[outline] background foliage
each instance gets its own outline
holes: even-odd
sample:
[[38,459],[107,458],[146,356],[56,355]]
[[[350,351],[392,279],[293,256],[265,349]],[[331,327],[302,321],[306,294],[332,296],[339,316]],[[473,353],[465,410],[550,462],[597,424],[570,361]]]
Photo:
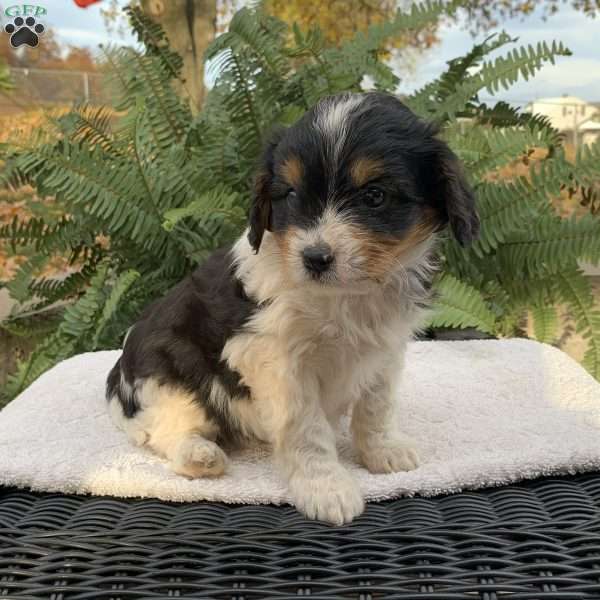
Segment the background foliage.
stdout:
[[0,60],[0,91],[6,91],[12,89],[12,85],[9,72],[5,64]]
[[[56,362],[78,352],[119,346],[128,327],[148,302],[165,292],[214,249],[234,239],[244,226],[254,165],[263,138],[274,123],[290,124],[322,96],[346,90],[360,91],[368,80],[379,90],[393,91],[399,81],[381,59],[388,40],[430,27],[446,9],[444,2],[432,0],[372,26],[336,47],[329,45],[318,28],[303,32],[257,10],[241,9],[233,18],[227,31],[213,42],[207,53],[216,70],[216,81],[200,113],[193,115],[171,86],[180,77],[181,59],[170,50],[164,33],[136,9],[130,9],[131,22],[144,46],[142,53],[129,48],[106,51],[110,83],[116,93],[114,107],[99,108],[82,105],[52,119],[28,141],[16,140],[3,146],[4,186],[32,185],[40,197],[53,196],[61,211],[24,221],[17,218],[0,229],[0,237],[28,258],[7,286],[19,305],[1,326],[14,334],[41,339],[36,349],[11,377],[4,398],[12,397]],[[483,235],[471,248],[462,249],[449,237],[442,242],[442,270],[435,282],[438,295],[432,327],[472,327],[501,336],[523,335],[527,317],[533,321],[535,337],[551,343],[557,335],[557,305],[567,303],[589,343],[584,364],[595,376],[600,377],[600,311],[594,305],[589,282],[578,267],[578,259],[600,260],[600,221],[590,213],[575,219],[561,219],[552,202],[565,189],[589,192],[600,177],[600,147],[582,148],[573,161],[567,161],[560,137],[543,118],[520,114],[502,102],[491,108],[477,99],[480,92],[494,93],[521,78],[530,78],[545,63],[569,51],[559,43],[518,48],[507,34],[492,36],[463,57],[451,61],[444,75],[404,100],[418,115],[441,122],[444,136],[463,161],[477,192]],[[52,257],[67,254],[73,270],[63,279],[39,276]],[[499,170],[517,160],[527,165],[527,174],[508,179],[498,177]]]

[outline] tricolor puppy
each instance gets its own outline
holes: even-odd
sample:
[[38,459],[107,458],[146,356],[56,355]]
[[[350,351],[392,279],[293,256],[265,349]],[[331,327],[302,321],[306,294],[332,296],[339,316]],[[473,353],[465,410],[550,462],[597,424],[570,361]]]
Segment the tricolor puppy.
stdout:
[[415,469],[419,462],[413,442],[397,430],[394,395],[406,345],[424,310],[431,271],[430,259],[436,235],[447,223],[461,245],[475,239],[479,225],[473,198],[454,154],[436,136],[435,127],[420,120],[396,98],[380,93],[338,95],[322,100],[293,126],[279,133],[267,146],[257,175],[248,231],[231,247],[218,251],[162,299],[151,305],[128,333],[122,356],[108,376],[107,395],[112,417],[135,444],[144,445],[168,460],[174,471],[188,477],[219,476],[228,468],[224,447],[256,438],[270,443],[296,506],[309,517],[341,524],[362,513],[365,503],[353,478],[337,459],[335,429],[341,416],[351,412],[351,429],[358,459],[373,474]]

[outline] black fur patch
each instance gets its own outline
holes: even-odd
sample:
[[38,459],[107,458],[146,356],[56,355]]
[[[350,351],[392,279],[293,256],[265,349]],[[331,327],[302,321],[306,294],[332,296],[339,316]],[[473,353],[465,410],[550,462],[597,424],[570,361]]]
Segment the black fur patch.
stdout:
[[[230,248],[224,248],[214,253],[190,276],[177,285],[165,296],[148,307],[130,332],[121,357],[109,375],[107,382],[107,398],[118,395],[126,417],[133,417],[139,409],[133,382],[153,377],[161,384],[170,384],[190,391],[225,434],[231,433],[229,415],[222,412],[226,407],[215,407],[208,401],[211,383],[215,377],[232,398],[241,398],[235,401],[249,401],[249,390],[240,383],[240,377],[220,358],[226,341],[240,330],[258,308],[256,303],[245,294],[242,284],[236,277],[231,262]],[[121,385],[121,376],[132,394],[127,398]]]

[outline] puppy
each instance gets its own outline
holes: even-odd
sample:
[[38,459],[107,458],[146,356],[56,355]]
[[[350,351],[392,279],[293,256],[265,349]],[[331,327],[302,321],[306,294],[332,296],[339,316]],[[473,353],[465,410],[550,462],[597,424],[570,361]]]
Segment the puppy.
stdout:
[[256,438],[270,443],[295,505],[307,516],[337,524],[347,523],[363,511],[364,501],[356,482],[337,459],[335,429],[342,415],[351,412],[351,429],[358,459],[373,474],[415,469],[419,461],[413,442],[397,430],[394,397],[406,345],[424,312],[431,269],[430,259],[436,235],[447,223],[461,245],[477,237],[479,223],[472,195],[453,152],[435,136],[437,128],[420,120],[395,97],[380,93],[338,95],[323,99],[293,126],[278,133],[266,147],[256,182],[247,232],[231,247],[218,251],[163,298],[151,305],[128,333],[122,355],[108,376],[107,395],[111,415],[133,443],[146,446],[167,459],[175,472],[191,478],[222,475],[228,463],[222,444]]

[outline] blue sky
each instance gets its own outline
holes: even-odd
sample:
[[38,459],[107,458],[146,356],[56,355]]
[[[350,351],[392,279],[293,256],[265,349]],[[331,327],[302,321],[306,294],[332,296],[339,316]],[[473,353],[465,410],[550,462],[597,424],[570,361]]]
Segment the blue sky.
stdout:
[[[48,13],[43,22],[54,29],[60,38],[67,43],[82,46],[87,46],[95,49],[100,44],[106,44],[111,42],[120,43],[133,43],[131,36],[124,40],[108,32],[100,12],[101,7],[109,4],[108,0],[96,4],[84,9],[77,7],[73,0],[31,0],[25,3],[46,7]],[[14,0],[0,0],[1,13],[4,20],[4,9],[10,6],[23,3]],[[127,4],[123,0],[122,4]]]
[[[565,94],[578,96],[589,101],[600,101],[600,19],[592,19],[568,7],[563,7],[559,13],[545,21],[542,18],[542,11],[538,9],[534,14],[525,19],[516,18],[505,22],[496,31],[503,29],[513,37],[519,37],[518,44],[535,44],[540,41],[562,41],[574,54],[570,57],[559,57],[554,66],[550,65],[546,66],[529,82],[520,81],[508,91],[499,92],[497,98],[522,104],[537,98],[559,96]],[[443,26],[440,32],[441,44],[428,52],[419,60],[414,74],[402,82],[401,91],[409,91],[424,84],[443,71],[446,61],[469,50],[474,41],[472,36],[461,25]],[[487,35],[480,34],[475,41],[479,41]]]
[[[559,58],[556,65],[545,67],[532,82],[518,82],[509,92],[499,92],[498,98],[522,104],[536,98],[567,94],[579,96],[589,101],[600,101],[600,19],[591,19],[569,8],[563,8],[557,15],[545,21],[541,17],[541,9],[525,20],[516,19],[503,23],[501,27],[524,44],[534,44],[541,40],[560,40],[573,51],[573,57]],[[45,6],[49,12],[45,22],[56,30],[60,38],[68,43],[97,48],[99,43],[134,43],[130,36],[124,39],[108,33],[100,12],[101,2],[86,9],[79,9],[72,0],[40,0],[39,4]],[[468,50],[475,41],[460,23],[443,27],[440,33],[442,43],[417,60],[415,72],[402,81],[401,92],[407,92],[425,83],[442,71],[446,61]],[[14,0],[0,0],[1,8],[15,4]],[[486,36],[482,34],[476,40]]]

